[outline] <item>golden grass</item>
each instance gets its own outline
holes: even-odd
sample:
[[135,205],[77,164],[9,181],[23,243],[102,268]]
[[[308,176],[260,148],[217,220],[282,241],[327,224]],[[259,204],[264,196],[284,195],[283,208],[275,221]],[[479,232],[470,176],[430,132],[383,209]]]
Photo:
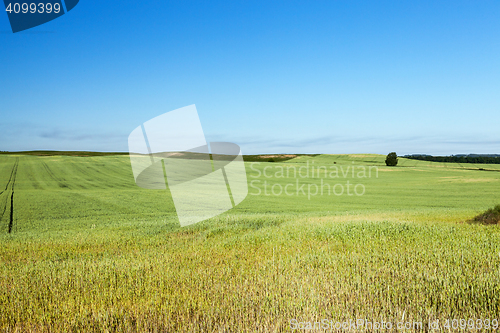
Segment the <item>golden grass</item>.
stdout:
[[365,214],[330,216],[229,216],[196,226],[148,237],[139,234],[101,237],[111,232],[103,228],[96,228],[88,238],[57,238],[40,240],[30,239],[28,247],[17,241],[8,241],[0,253],[2,262],[0,289],[0,328],[6,330],[66,332],[73,331],[99,332],[104,331],[175,332],[280,332],[290,329],[290,320],[311,321],[323,319],[336,320],[363,318],[395,321],[405,313],[408,319],[426,322],[431,319],[451,317],[484,318],[497,316],[500,310],[499,257],[499,229],[447,222],[452,216],[435,216],[418,213],[382,212],[378,214]]

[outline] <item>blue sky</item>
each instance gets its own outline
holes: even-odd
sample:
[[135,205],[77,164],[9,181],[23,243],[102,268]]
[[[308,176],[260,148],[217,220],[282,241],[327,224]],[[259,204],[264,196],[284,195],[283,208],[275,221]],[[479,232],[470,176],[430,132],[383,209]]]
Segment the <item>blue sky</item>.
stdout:
[[194,1],[120,1],[102,2],[82,0],[72,11],[55,20],[24,32],[12,34],[6,13],[0,15],[0,150],[68,150],[127,151],[127,135],[142,123],[165,112],[196,103],[207,141],[227,141],[239,144],[245,154],[268,153],[399,153],[455,154],[464,153],[500,153],[500,2],[496,1]]

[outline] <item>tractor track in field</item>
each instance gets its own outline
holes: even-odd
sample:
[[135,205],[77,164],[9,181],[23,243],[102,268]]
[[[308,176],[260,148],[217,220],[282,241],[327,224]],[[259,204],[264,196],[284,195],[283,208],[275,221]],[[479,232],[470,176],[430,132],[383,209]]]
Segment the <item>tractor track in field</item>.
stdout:
[[5,188],[1,193],[0,191],[0,195],[9,190],[9,188],[11,189],[10,193],[10,197],[8,194],[7,197],[0,220],[2,221],[6,211],[9,204],[9,196],[10,198],[10,214],[8,228],[8,233],[11,233],[12,231],[14,219],[14,189],[17,173],[19,162],[19,157],[18,157],[12,169],[10,177],[8,182]]
[[11,194],[11,204],[10,215],[10,219],[8,229],[8,233],[10,233],[12,232],[13,224],[14,218],[13,220],[14,204],[14,189]]
[[4,189],[0,193],[0,195],[4,193],[8,189],[13,177],[15,172],[17,172],[17,167],[19,159],[20,158],[17,158],[11,171],[11,173],[8,181]]
[[57,184],[60,188],[68,188],[69,186],[65,182],[64,183],[65,179],[61,179],[57,177],[45,162],[42,162],[42,165],[44,169],[45,169],[47,173]]

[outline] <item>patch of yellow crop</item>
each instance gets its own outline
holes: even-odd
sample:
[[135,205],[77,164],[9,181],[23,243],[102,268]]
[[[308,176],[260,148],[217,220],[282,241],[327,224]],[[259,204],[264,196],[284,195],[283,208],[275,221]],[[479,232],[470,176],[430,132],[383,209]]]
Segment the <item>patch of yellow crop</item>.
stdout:
[[487,182],[497,182],[498,180],[499,179],[485,178],[465,178],[459,177],[447,176],[445,177],[440,177],[441,181],[447,181],[463,183],[468,183]]

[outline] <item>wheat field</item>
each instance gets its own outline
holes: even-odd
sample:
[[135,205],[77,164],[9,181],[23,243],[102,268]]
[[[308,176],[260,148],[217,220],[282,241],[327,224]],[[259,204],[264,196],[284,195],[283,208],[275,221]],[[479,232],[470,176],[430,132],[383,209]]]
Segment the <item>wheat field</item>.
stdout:
[[[471,224],[467,220],[499,202],[500,176],[496,165],[462,165],[401,159],[397,167],[385,167],[382,155],[333,155],[301,156],[279,163],[246,163],[250,194],[241,204],[220,216],[183,228],[179,225],[169,190],[146,190],[135,186],[128,156],[41,156],[0,154],[0,330],[7,332],[263,332],[302,331],[312,325],[312,331],[353,331],[352,327],[335,329],[334,324],[356,320],[390,323],[393,327],[384,331],[398,331],[397,322],[413,324],[407,331],[431,331],[429,324],[438,320],[441,331],[453,331],[452,319],[475,322],[467,331],[495,330],[500,316],[500,226]],[[363,195],[312,193],[326,184],[344,184],[363,185]],[[298,182],[313,191],[274,195],[287,185]],[[309,167],[307,177],[279,175],[280,170]],[[357,173],[373,166],[371,178]],[[354,331],[377,331],[363,324]],[[336,168],[340,175],[331,174]]]

